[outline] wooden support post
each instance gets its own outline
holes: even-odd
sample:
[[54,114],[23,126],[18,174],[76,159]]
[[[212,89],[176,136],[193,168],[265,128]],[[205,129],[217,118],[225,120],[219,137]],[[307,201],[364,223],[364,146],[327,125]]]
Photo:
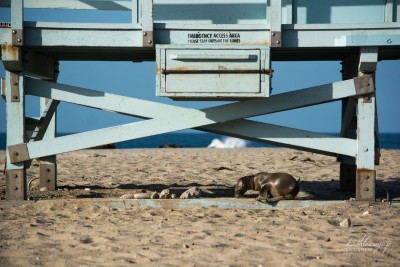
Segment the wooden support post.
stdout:
[[[340,162],[340,190],[345,191],[356,192],[356,200],[375,200],[375,182],[376,178],[375,163],[379,161],[375,152],[379,150],[375,144],[379,135],[377,127],[375,93],[374,93],[354,99],[350,98],[342,100],[342,124],[341,137],[345,137],[357,139],[357,144],[358,150],[356,158],[341,156],[338,158]],[[352,55],[343,61],[343,79],[348,79],[359,76],[370,75],[374,77],[376,69],[378,54],[378,50],[375,46],[371,48],[361,48],[359,55]],[[357,106],[353,105],[356,100]]]
[[6,117],[7,123],[6,134],[7,138],[6,181],[6,200],[23,200],[27,198],[26,181],[26,168],[24,162],[18,163],[12,163],[13,157],[19,157],[18,152],[14,152],[10,155],[8,146],[20,143],[25,141],[25,107],[24,76],[22,70],[22,55],[20,46],[24,44],[23,35],[23,0],[17,0],[11,2],[11,25],[12,29],[11,34],[12,45],[2,44],[2,58],[6,72],[5,86],[6,102]]
[[[358,98],[357,117],[357,131],[358,151],[356,159],[357,168],[356,173],[356,200],[362,200],[375,201],[375,192],[376,178],[375,163],[376,159],[375,150],[375,141],[377,120],[376,119],[376,109],[375,92]],[[375,77],[375,73],[378,59],[378,47],[362,47],[360,51],[359,76],[368,75]],[[371,86],[375,86],[372,83]]]
[[[41,188],[44,187],[51,191],[56,190],[57,186],[57,162],[56,155],[44,157],[39,159],[40,169],[40,181],[39,183]],[[50,121],[47,126],[44,134],[43,139],[50,139],[56,137],[56,110],[51,112],[52,114]],[[49,106],[53,100],[45,98],[40,98],[40,113],[43,114],[48,112]],[[53,81],[56,82],[58,71],[58,62],[53,61],[52,65],[55,75]],[[55,108],[56,109],[58,103],[56,103]]]
[[[6,111],[7,125],[7,153],[6,176],[6,200],[23,200],[27,198],[26,181],[26,170],[24,162],[18,163],[10,163],[12,162],[11,158],[15,156],[19,156],[17,151],[10,155],[8,146],[11,145],[17,144],[24,140],[24,126],[25,122],[24,105],[24,77],[22,72],[17,73],[6,71],[6,105],[7,113]],[[19,96],[18,101],[12,101],[13,90],[17,90]]]
[[356,183],[356,200],[368,200],[375,201],[375,183],[376,179],[375,162],[375,132],[374,128],[375,122],[375,97],[371,95],[358,100],[358,151],[357,160]]
[[[57,172],[56,155],[45,157],[39,159],[40,169],[40,187],[45,187],[51,191],[56,190],[57,184]],[[52,138],[56,138],[56,113],[55,111],[43,137],[43,139]],[[41,98],[40,101],[40,107],[42,113],[46,107],[49,99]]]
[[[349,138],[356,139],[357,122],[356,109],[356,104],[357,100],[352,98],[346,98],[342,100],[342,118],[341,137],[345,137]],[[356,188],[356,166],[355,159],[351,157],[341,156],[338,157],[338,161],[340,161],[340,191],[349,192],[355,192]],[[345,80],[353,78],[358,76],[359,55],[353,54],[343,60],[342,65],[342,79]]]
[[154,45],[153,23],[153,2],[152,0],[148,0],[146,1],[142,1],[141,4],[141,9],[142,13],[141,17],[142,33],[142,46],[145,47],[153,47]]
[[270,39],[271,47],[281,47],[282,45],[282,36],[281,32],[282,18],[282,1],[280,0],[270,1],[270,6],[271,12],[270,10],[271,26],[271,37]]

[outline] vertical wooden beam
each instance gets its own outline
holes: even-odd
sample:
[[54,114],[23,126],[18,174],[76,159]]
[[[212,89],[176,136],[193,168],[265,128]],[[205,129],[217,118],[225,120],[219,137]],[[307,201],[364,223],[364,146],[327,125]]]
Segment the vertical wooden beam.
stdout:
[[131,23],[134,24],[139,24],[139,0],[132,0],[131,3],[131,19],[132,19]]
[[[376,156],[375,152],[376,148],[375,144],[376,128],[377,123],[376,114],[376,106],[375,93],[374,93],[358,98],[357,115],[357,133],[358,151],[356,161],[357,166],[356,175],[356,200],[362,200],[375,201],[376,172],[375,168]],[[376,69],[378,58],[378,47],[362,47],[360,50],[359,77],[367,74],[375,76]]]
[[6,88],[5,90],[6,86],[6,82],[5,78],[1,78],[1,82],[0,84],[1,88],[0,92],[1,90],[1,95],[4,100],[6,100]]
[[[7,71],[6,74],[6,117],[7,123],[6,134],[7,138],[6,183],[6,200],[23,200],[27,198],[26,181],[26,170],[24,162],[12,164],[10,157],[14,156],[14,154],[10,155],[8,150],[8,146],[20,143],[25,141],[24,135],[25,131],[24,127],[25,123],[24,100],[25,102],[24,91],[24,77],[22,72],[16,73]],[[16,85],[19,93],[19,101],[12,101],[12,87]],[[16,80],[18,84],[11,84],[11,82]]]
[[385,23],[390,23],[394,21],[394,5],[393,1],[395,0],[386,0],[385,7]]
[[282,1],[280,0],[273,0],[275,1],[270,1],[270,10],[271,8],[269,20],[270,21],[271,29],[270,28],[271,36],[270,40],[271,44],[271,47],[281,47],[282,45],[282,36],[281,32],[282,18]]
[[[7,49],[7,58],[10,64],[6,66],[5,92],[6,96],[6,118],[7,122],[6,133],[7,138],[6,181],[6,200],[23,200],[27,198],[26,181],[26,170],[24,162],[11,164],[11,157],[19,155],[9,155],[8,146],[20,143],[25,141],[25,116],[24,103],[25,99],[24,94],[24,77],[22,71],[21,58],[22,56],[21,49],[18,47],[23,45],[23,0],[16,0],[11,2],[11,23],[12,45],[2,45],[2,55]],[[6,67],[12,66],[11,69]],[[1,59],[4,59],[3,54]]]
[[[56,190],[57,186],[57,170],[56,155],[45,157],[39,159],[40,169],[40,187],[45,187],[51,191]],[[52,138],[56,138],[56,113],[55,111],[45,133],[43,139]],[[41,113],[45,109],[48,99],[42,98],[40,100],[40,107]]]
[[145,1],[141,1],[141,9],[142,13],[141,14],[142,34],[142,46],[145,47],[153,47],[154,45],[153,24],[153,1],[151,0],[143,0]]
[[282,12],[282,24],[293,24],[293,0],[282,0],[282,5],[284,12],[283,14]]
[[[355,104],[357,100],[351,98],[347,98],[342,100],[342,120],[341,137],[346,137],[356,139],[357,120]],[[355,159],[350,157],[343,156],[339,156],[337,161],[340,161],[340,190],[346,192],[355,192],[356,188],[356,166]],[[342,65],[342,79],[344,80],[353,78],[358,76],[359,55],[353,54],[343,60]]]
[[[44,157],[39,159],[40,169],[40,177],[39,181],[40,187],[45,187],[49,190],[52,191],[56,190],[57,186],[57,161],[56,154],[52,156]],[[52,138],[56,138],[56,110],[54,113],[47,127],[47,129],[42,139]],[[40,98],[40,113],[43,114],[48,106],[49,99],[44,98]],[[52,67],[54,69],[54,73],[58,73],[58,62],[53,62]],[[56,82],[57,78],[56,74],[52,82]]]
[[15,0],[11,1],[11,15],[12,41],[12,45],[15,46],[22,46],[24,41],[23,38],[23,28],[24,14],[23,9],[24,1],[22,0]]
[[358,144],[357,167],[356,176],[356,200],[366,200],[375,201],[375,183],[376,179],[375,162],[375,95],[358,98],[358,113],[357,117],[358,125],[358,138],[357,136]]

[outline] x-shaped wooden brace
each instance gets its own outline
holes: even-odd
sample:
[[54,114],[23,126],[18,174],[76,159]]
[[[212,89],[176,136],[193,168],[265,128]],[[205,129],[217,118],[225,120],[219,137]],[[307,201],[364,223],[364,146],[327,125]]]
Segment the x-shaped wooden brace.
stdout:
[[244,118],[267,114],[330,102],[352,96],[359,96],[375,92],[372,76],[364,76],[352,79],[295,91],[276,95],[265,98],[253,99],[200,110],[185,108],[132,98],[60,84],[38,80],[26,77],[25,84],[26,94],[62,101],[146,119],[148,120],[50,139],[8,146],[10,159],[13,163],[106,144],[119,142],[186,129],[195,128],[200,130],[265,142],[284,144],[290,147],[295,147],[330,155],[340,154],[355,157],[357,152],[357,142],[353,139],[336,137],[285,127],[248,120]]

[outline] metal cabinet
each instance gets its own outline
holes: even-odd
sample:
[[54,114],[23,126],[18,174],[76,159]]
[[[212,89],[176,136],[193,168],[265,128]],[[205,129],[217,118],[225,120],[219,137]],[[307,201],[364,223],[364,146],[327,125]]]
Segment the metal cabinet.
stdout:
[[157,48],[157,96],[166,96],[175,99],[237,99],[261,97],[268,97],[270,90],[270,65],[269,48],[241,47],[235,47],[222,49],[217,47],[200,48],[186,47],[161,46]]

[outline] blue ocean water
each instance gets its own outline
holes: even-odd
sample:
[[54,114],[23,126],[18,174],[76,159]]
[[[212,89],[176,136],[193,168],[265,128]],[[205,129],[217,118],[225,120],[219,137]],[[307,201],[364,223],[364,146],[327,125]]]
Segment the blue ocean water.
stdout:
[[[195,148],[207,147],[211,143],[213,139],[219,139],[223,142],[227,137],[215,134],[205,133],[168,133],[159,135],[123,142],[115,144],[116,148],[124,149],[127,148],[156,148],[168,144],[174,145],[178,147]],[[381,133],[379,140],[381,149],[400,149],[400,133]],[[258,142],[246,141],[246,147],[270,147],[273,145]],[[0,133],[0,150],[5,150],[6,144],[6,133]],[[66,135],[65,133],[60,135]]]

